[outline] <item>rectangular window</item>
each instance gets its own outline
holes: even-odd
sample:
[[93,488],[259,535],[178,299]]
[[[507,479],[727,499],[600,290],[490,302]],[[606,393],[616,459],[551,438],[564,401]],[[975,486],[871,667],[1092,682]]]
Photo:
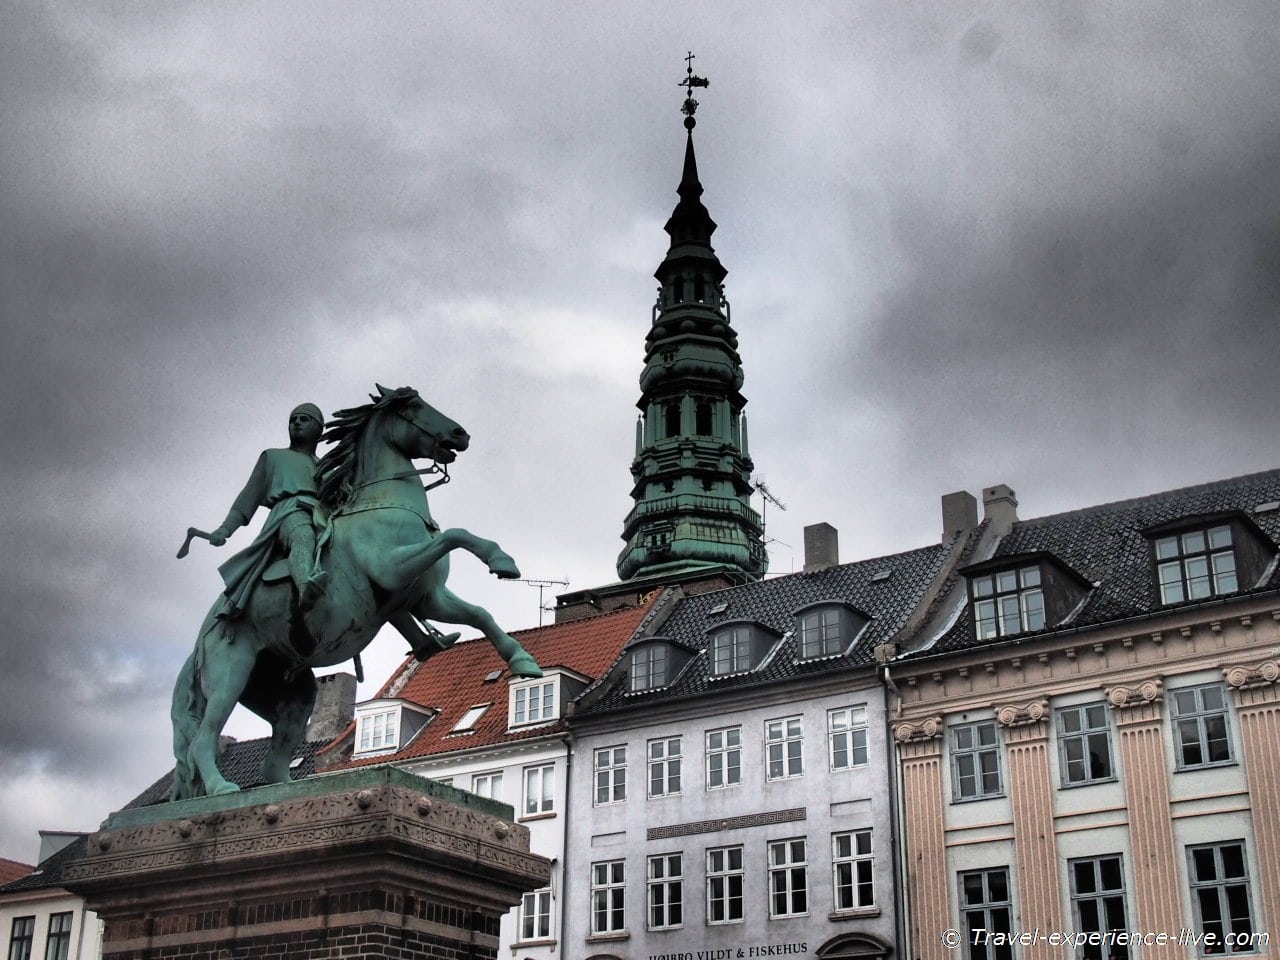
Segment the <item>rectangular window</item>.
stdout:
[[1013,960],[1012,946],[1006,944],[994,945],[979,938],[975,943],[974,930],[993,931],[1012,931],[1011,904],[1007,869],[999,868],[961,873],[959,877],[962,915],[966,930],[964,941],[968,960]]
[[706,781],[708,789],[717,789],[741,783],[742,771],[741,740],[741,727],[732,727],[706,731]]
[[502,782],[502,772],[489,772],[474,775],[472,779],[472,787],[471,792],[479,796],[497,800],[501,800]]
[[801,617],[800,626],[800,658],[805,659],[834,656],[840,653],[844,647],[841,641],[841,614],[837,608],[828,608],[808,612]]
[[741,845],[708,849],[706,873],[707,891],[707,924],[717,924],[739,922],[743,920],[743,849]]
[[993,720],[967,724],[952,727],[951,759],[953,800],[969,800],[1002,795],[1002,790],[996,725]]
[[872,830],[862,830],[836,833],[832,835],[832,852],[834,905],[835,911],[850,911],[875,907],[874,884],[874,860],[872,848]]
[[865,706],[828,710],[828,724],[830,765],[833,771],[862,766],[868,764],[868,729]]
[[808,913],[807,896],[807,864],[806,841],[802,838],[769,842],[768,849],[770,899],[770,918],[780,918],[804,915]]
[[1238,589],[1235,560],[1230,526],[1221,525],[1204,530],[1191,531],[1178,535],[1156,539],[1154,543],[1161,602],[1167,604],[1234,592]]
[[712,675],[719,676],[743,672],[751,669],[751,627],[740,626],[720,631],[712,636]]
[[1218,683],[1204,686],[1178,689],[1168,692],[1172,703],[1172,713],[1178,769],[1188,769],[1230,762],[1232,758],[1228,729],[1226,694],[1223,686]]
[[1205,955],[1256,953],[1246,853],[1243,840],[1188,848],[1190,885],[1198,931],[1206,937],[1200,951]]
[[667,668],[668,660],[666,647],[659,643],[652,643],[631,653],[630,689],[633,693],[664,688],[668,683]]
[[398,709],[361,716],[360,723],[359,752],[395,748],[398,743]]
[[682,853],[675,853],[648,857],[648,929],[667,929],[683,926],[683,898]]
[[1045,626],[1045,610],[1039,566],[1031,566],[972,578],[971,583],[976,638],[982,640],[1040,629]]
[[71,934],[73,919],[73,912],[52,913],[49,919],[48,934],[46,943],[45,960],[67,960],[70,950]]
[[775,780],[799,776],[803,774],[803,742],[801,717],[797,717],[766,721],[767,780]]
[[[1122,860],[1118,854],[1069,861],[1072,906],[1075,929],[1078,933],[1106,935],[1113,931],[1127,930]],[[1100,944],[1085,944],[1081,949],[1080,957],[1084,960],[1127,960],[1129,953],[1127,946],[1116,943],[1104,946]]]
[[523,941],[551,939],[551,892],[549,887],[523,894],[519,917],[519,938]]
[[556,679],[541,683],[516,687],[512,691],[513,704],[512,721],[513,726],[547,721],[556,718]]
[[8,960],[30,960],[34,936],[35,922],[35,916],[28,916],[24,917],[16,917],[12,924]]
[[1080,706],[1063,708],[1057,711],[1057,725],[1061,778],[1063,786],[1085,784],[1114,779],[1111,756],[1109,725],[1105,704],[1097,703]]
[[625,862],[621,860],[592,863],[591,899],[592,903],[592,934],[599,934],[625,931],[624,915],[625,893]]
[[459,720],[452,729],[450,733],[461,733],[473,730],[476,724],[492,704],[481,704],[470,707]]
[[650,798],[677,795],[681,792],[681,737],[674,737],[648,741],[648,772],[649,794]]
[[523,814],[527,816],[550,812],[554,809],[554,764],[524,768],[524,783]]
[[626,800],[626,746],[614,746],[594,750],[595,806],[620,802]]

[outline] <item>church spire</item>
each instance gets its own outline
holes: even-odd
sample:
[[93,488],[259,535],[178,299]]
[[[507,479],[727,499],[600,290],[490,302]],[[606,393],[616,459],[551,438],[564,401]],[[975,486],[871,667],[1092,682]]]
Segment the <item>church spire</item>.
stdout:
[[742,579],[759,579],[768,565],[760,516],[750,507],[752,463],[747,449],[741,362],[722,284],[727,273],[709,242],[716,226],[704,205],[692,137],[698,104],[691,92],[710,83],[693,74],[691,52],[685,78],[679,83],[687,91],[682,109],[687,136],[677,203],[664,228],[671,238],[668,252],[654,275],[660,285],[646,344],[645,366],[641,374],[640,420],[636,429],[636,455],[632,466],[634,507],[624,522],[625,547],[617,562],[622,580],[720,573]]

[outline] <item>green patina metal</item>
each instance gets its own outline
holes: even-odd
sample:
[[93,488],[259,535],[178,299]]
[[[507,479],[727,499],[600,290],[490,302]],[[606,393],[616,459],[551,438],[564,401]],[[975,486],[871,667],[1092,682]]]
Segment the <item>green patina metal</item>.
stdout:
[[[634,507],[624,522],[625,547],[616,566],[622,580],[718,571],[758,580],[768,569],[761,516],[750,506],[752,462],[749,455],[741,360],[722,283],[727,273],[709,242],[716,226],[702,202],[692,136],[696,101],[685,97],[687,140],[678,202],[665,227],[672,242],[655,275],[660,285],[646,346],[632,475]],[[685,88],[708,85],[689,70]]]

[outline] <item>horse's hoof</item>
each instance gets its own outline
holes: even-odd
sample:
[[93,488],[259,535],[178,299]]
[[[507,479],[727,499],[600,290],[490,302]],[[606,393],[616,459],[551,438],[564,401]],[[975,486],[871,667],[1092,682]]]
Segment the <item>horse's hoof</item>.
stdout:
[[522,650],[514,655],[507,663],[514,676],[534,678],[543,677],[543,672],[531,655]]
[[240,788],[237,784],[227,781],[223,781],[222,783],[214,786],[208,790],[206,795],[212,796],[229,794],[239,792]]
[[502,579],[515,579],[520,577],[520,572],[514,560],[504,553],[500,553],[489,561],[488,566],[489,571]]

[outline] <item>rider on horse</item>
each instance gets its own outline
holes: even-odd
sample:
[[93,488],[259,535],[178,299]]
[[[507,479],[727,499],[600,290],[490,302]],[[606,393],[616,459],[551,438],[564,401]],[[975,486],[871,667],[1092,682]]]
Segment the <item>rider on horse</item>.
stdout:
[[327,577],[316,557],[316,526],[322,525],[324,510],[317,496],[316,469],[316,449],[323,430],[323,416],[316,404],[304,403],[292,410],[289,420],[290,447],[264,450],[259,457],[250,478],[234,502],[223,524],[209,536],[212,546],[222,546],[233,531],[247,524],[260,505],[270,510],[261,532],[253,542],[218,568],[226,586],[227,615],[234,616],[247,606],[248,598],[277,553],[277,543],[287,556],[289,574],[297,587],[300,609],[309,611],[323,593]]

